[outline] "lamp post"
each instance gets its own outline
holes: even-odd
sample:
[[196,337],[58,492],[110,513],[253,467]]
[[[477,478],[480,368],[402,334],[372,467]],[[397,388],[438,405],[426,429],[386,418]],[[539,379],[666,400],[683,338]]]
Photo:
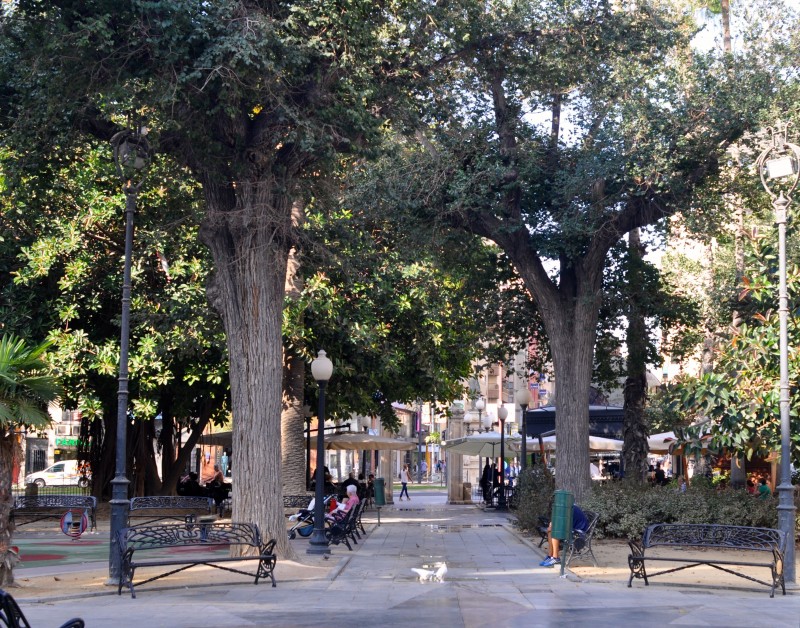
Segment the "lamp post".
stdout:
[[[780,483],[777,489],[779,497],[778,514],[779,529],[786,533],[786,549],[784,559],[784,578],[787,583],[795,583],[796,576],[795,559],[795,522],[796,510],[793,499],[794,489],[791,483],[790,448],[791,441],[790,424],[790,400],[788,354],[788,304],[786,254],[786,226],[788,209],[792,200],[791,196],[798,184],[800,152],[800,147],[788,141],[788,124],[779,123],[771,129],[772,143],[759,156],[756,162],[763,187],[771,198],[778,230],[779,250],[779,324],[780,395],[779,400],[781,435]],[[769,183],[781,179],[783,184]]]
[[418,437],[418,451],[417,474],[417,483],[422,484],[422,459],[423,437],[422,419],[423,403],[421,398],[417,398],[416,403],[417,410],[416,417],[416,425]]
[[[478,412],[478,431],[480,431],[483,426],[482,414],[485,407],[485,402],[481,396],[474,402],[474,407]],[[489,462],[488,456],[486,459],[486,463],[488,466]],[[485,430],[488,432],[488,429]]]
[[116,446],[115,457],[115,475],[112,482],[110,533],[109,577],[112,582],[118,580],[121,569],[121,559],[116,542],[119,531],[127,527],[129,506],[127,468],[127,441],[129,353],[131,288],[131,274],[134,225],[137,197],[146,176],[146,170],[151,158],[150,148],[141,128],[134,130],[124,130],[115,134],[111,139],[116,170],[122,182],[126,199],[125,208],[125,239],[123,281],[121,305],[121,323]]
[[497,508],[500,510],[507,510],[507,505],[505,491],[505,447],[504,443],[505,421],[508,415],[508,410],[502,405],[498,407],[497,414],[500,425],[500,433],[501,437],[500,444],[500,493],[498,499],[498,504]]
[[524,470],[527,468],[527,439],[525,413],[531,401],[530,394],[526,384],[526,388],[520,388],[515,395],[515,401],[521,408],[521,429],[520,431],[522,439],[521,446],[521,452],[522,460],[521,469]]
[[320,350],[317,357],[311,363],[312,375],[319,386],[318,419],[318,424],[316,444],[315,504],[314,511],[314,530],[310,538],[310,543],[306,553],[313,554],[329,554],[330,550],[328,540],[325,533],[325,525],[324,486],[325,482],[324,465],[324,432],[325,410],[325,392],[326,386],[333,372],[333,365],[324,350]]

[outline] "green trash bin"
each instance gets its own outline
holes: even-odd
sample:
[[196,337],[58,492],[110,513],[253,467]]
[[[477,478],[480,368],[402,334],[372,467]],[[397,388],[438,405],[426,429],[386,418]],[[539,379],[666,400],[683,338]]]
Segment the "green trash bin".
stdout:
[[557,490],[554,494],[551,522],[552,524],[552,537],[555,539],[565,540],[571,538],[574,497],[571,492],[563,490]]
[[374,483],[374,501],[376,506],[386,506],[385,489],[385,482],[384,478],[375,478]]

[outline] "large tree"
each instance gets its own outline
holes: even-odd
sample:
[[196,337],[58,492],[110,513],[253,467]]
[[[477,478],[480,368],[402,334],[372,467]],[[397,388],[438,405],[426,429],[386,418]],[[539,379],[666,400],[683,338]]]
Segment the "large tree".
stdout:
[[405,3],[306,1],[288,3],[229,0],[211,3],[194,0],[62,2],[21,0],[4,11],[0,44],[0,117],[5,139],[31,154],[60,158],[71,150],[70,135],[79,131],[108,141],[129,115],[146,117],[157,148],[188,169],[202,187],[206,210],[200,236],[211,252],[215,269],[208,286],[208,298],[221,315],[227,338],[234,426],[234,468],[245,481],[234,484],[235,517],[257,523],[267,536],[277,538],[279,551],[288,552],[280,495],[280,432],[282,364],[281,328],[287,257],[295,239],[290,210],[304,183],[324,176],[335,163],[336,153],[357,153],[373,139],[381,121],[375,100],[384,62],[392,65],[406,18],[392,14]]
[[724,149],[751,125],[762,94],[772,82],[759,61],[742,58],[731,74],[717,59],[690,50],[689,25],[656,4],[640,3],[629,9],[600,0],[565,3],[454,2],[430,7],[430,18],[409,37],[428,37],[430,56],[415,66],[421,76],[417,114],[403,118],[409,139],[406,155],[378,174],[376,199],[403,197],[410,214],[461,228],[496,242],[512,261],[538,306],[550,345],[557,388],[559,452],[556,477],[559,487],[573,490],[579,498],[588,487],[588,400],[606,254],[628,231],[661,222],[675,213],[696,211],[691,202],[699,187],[716,174]]

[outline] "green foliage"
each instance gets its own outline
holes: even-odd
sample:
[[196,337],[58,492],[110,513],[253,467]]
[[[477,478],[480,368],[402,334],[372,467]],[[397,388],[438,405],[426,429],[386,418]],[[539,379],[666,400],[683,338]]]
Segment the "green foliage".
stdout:
[[[700,431],[710,433],[710,439],[703,444],[713,451],[726,450],[745,457],[765,456],[781,447],[779,400],[779,323],[777,311],[777,269],[772,234],[751,238],[746,273],[737,306],[743,320],[739,328],[730,333],[721,347],[716,371],[697,378],[687,378],[678,384],[673,393],[673,406],[690,417],[709,423],[684,430],[685,439],[699,446]],[[790,396],[791,438],[790,448],[793,464],[800,463],[800,424],[798,414],[800,401],[795,393]],[[787,270],[787,285],[790,312],[795,311],[800,303],[800,271],[793,263]],[[800,360],[796,351],[789,351],[789,381],[796,382],[800,376]],[[790,348],[800,345],[800,331],[795,318],[789,316],[788,332]]]
[[[9,271],[0,296],[0,313],[14,313],[4,320],[8,328],[23,330],[31,327],[51,341],[50,361],[66,387],[64,406],[81,408],[94,418],[115,407],[120,331],[121,260],[124,246],[121,187],[109,159],[110,147],[89,143],[79,146],[74,160],[49,164],[34,175],[19,176],[15,186],[0,201],[3,232],[14,236],[15,247],[7,246],[0,258]],[[219,409],[214,418],[222,421],[228,374],[221,325],[206,301],[205,284],[210,268],[209,252],[196,241],[201,214],[197,186],[187,182],[186,173],[167,159],[154,164],[138,201],[133,263],[130,368],[131,400],[136,417],[151,418],[167,403],[173,416],[188,426],[202,404],[215,397]],[[21,158],[9,152],[2,164],[14,171]]]
[[517,502],[517,508],[515,512],[517,519],[516,523],[522,529],[531,531],[535,530],[539,524],[539,517],[550,518],[555,483],[553,475],[545,465],[541,464],[527,467],[519,476],[519,482],[516,494]]
[[0,426],[5,430],[26,426],[45,428],[51,420],[47,412],[47,405],[59,399],[60,389],[47,364],[45,354],[51,343],[44,343],[31,347],[25,340],[5,333],[0,340]]
[[721,489],[691,485],[681,494],[674,483],[664,487],[636,486],[625,483],[609,483],[602,486],[596,486],[580,506],[600,514],[597,529],[598,536],[639,539],[648,525],[656,523],[700,523],[766,527],[777,527],[776,499],[761,500],[743,490]]

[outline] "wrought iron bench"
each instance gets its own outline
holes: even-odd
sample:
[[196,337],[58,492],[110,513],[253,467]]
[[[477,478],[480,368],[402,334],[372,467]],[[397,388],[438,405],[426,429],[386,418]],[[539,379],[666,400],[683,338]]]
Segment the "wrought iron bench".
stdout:
[[296,509],[307,508],[314,495],[284,495],[283,498],[284,509]]
[[[258,584],[259,580],[269,576],[275,588],[274,570],[277,560],[274,551],[276,543],[275,539],[263,544],[257,525],[249,523],[216,522],[195,524],[168,524],[125,528],[119,531],[117,538],[117,549],[120,553],[120,571],[118,589],[120,595],[124,585],[129,588],[132,598],[136,597],[134,586],[139,586],[177,573],[198,565],[203,565],[255,577],[254,584]],[[203,551],[236,546],[255,549],[257,554],[240,556],[216,556]],[[136,569],[143,567],[170,567],[176,568],[134,583]],[[258,560],[255,573],[221,564]],[[196,548],[198,552],[183,552],[164,558],[164,550],[173,548]]]
[[590,557],[594,567],[598,566],[597,562],[592,549],[592,543],[593,537],[599,518],[598,514],[589,510],[583,511],[588,523],[586,531],[577,530],[573,530],[573,538],[566,552],[566,561],[565,566],[569,566],[573,559],[579,558]]
[[[786,540],[784,532],[776,529],[710,524],[653,524],[646,529],[641,541],[629,541],[631,551],[628,561],[631,572],[628,584],[631,588],[633,578],[641,578],[647,586],[649,578],[701,565],[706,565],[742,578],[770,587],[770,598],[774,597],[775,589],[779,586],[785,596],[783,561]],[[686,549],[707,549],[761,552],[769,556],[762,561],[732,558],[727,560],[678,554],[651,556],[645,556],[646,551],[653,548]],[[762,581],[725,566],[737,565],[770,568],[772,582]],[[646,571],[645,564],[652,561],[687,563],[651,574]]]
[[[10,628],[32,628],[16,601],[11,595],[0,589],[0,625]],[[83,628],[85,624],[81,618],[74,618],[61,625],[61,628]]]
[[[573,537],[572,541],[566,549],[566,559],[565,566],[569,566],[570,562],[576,558],[590,557],[594,566],[597,567],[598,565],[592,549],[592,543],[593,537],[599,518],[597,513],[590,511],[583,511],[588,523],[587,529],[583,531],[577,529],[573,530]],[[550,521],[547,517],[539,516],[536,531],[540,538],[538,547],[542,547],[548,540],[548,536]]]
[[214,507],[214,499],[210,497],[194,496],[148,496],[144,497],[135,497],[130,500],[129,511],[129,519],[137,518],[144,518],[148,520],[138,525],[141,526],[167,520],[182,521],[186,523],[194,523],[198,516],[212,516]]
[[[94,496],[52,494],[54,495],[22,496],[16,497],[11,512],[11,518],[17,528],[25,525],[48,518],[61,518],[67,510],[80,510],[86,513],[92,531],[96,529],[96,513],[97,501]],[[19,521],[22,517],[25,521]]]
[[335,544],[344,543],[347,547],[352,552],[351,539],[354,544],[358,544],[357,535],[359,539],[358,528],[360,515],[364,507],[364,502],[360,501],[357,505],[350,510],[342,520],[332,522],[326,529],[326,536],[331,544]]

